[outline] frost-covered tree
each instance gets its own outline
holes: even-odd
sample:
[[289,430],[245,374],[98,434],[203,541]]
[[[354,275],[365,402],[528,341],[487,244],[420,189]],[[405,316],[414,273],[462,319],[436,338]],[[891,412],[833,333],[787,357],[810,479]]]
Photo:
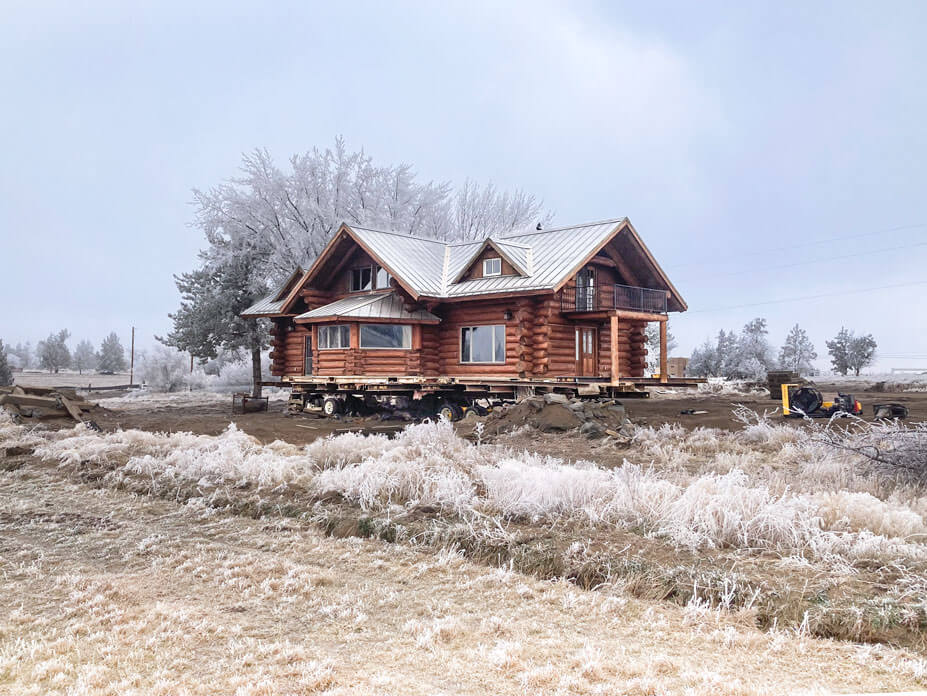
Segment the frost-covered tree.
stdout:
[[[204,360],[214,357],[219,349],[250,351],[254,367],[256,395],[260,393],[260,354],[268,335],[261,322],[231,320],[238,313],[279,285],[298,266],[308,268],[343,222],[444,239],[464,239],[531,227],[550,218],[537,199],[523,192],[501,193],[491,185],[482,187],[467,181],[457,193],[447,182],[418,182],[410,165],[377,165],[364,151],[350,152],[339,138],[333,148],[291,156],[287,170],[279,168],[265,149],[244,156],[239,176],[208,190],[194,189],[195,222],[207,239],[196,270],[175,277],[182,299],[181,308],[171,316],[175,327],[162,341]],[[225,321],[218,321],[217,310]]]
[[806,331],[801,329],[797,323],[789,332],[779,354],[779,363],[782,368],[796,372],[800,374],[811,375],[815,372],[813,361],[818,357],[813,344],[808,337]]
[[768,332],[766,319],[756,318],[744,326],[737,342],[737,361],[731,376],[752,379],[761,379],[765,377],[766,372],[775,365],[773,349],[768,340]]
[[855,375],[859,375],[861,369],[870,365],[874,362],[877,348],[877,343],[871,334],[852,338],[849,344],[848,349],[847,362],[848,368],[853,370]]
[[850,344],[853,338],[852,333],[843,326],[838,333],[832,340],[826,341],[826,345],[829,353],[834,371],[845,376],[850,368],[849,361],[849,356]]
[[687,376],[704,377],[717,376],[716,367],[716,346],[708,338],[702,345],[693,349],[686,367],[686,372]]
[[17,366],[23,369],[32,368],[35,364],[35,359],[32,348],[31,343],[27,341],[24,343],[17,343],[15,346],[7,348],[8,358],[14,358]]
[[84,369],[92,369],[96,366],[97,358],[93,345],[88,340],[82,340],[77,345],[74,351],[73,358],[73,366],[77,368],[80,375]]
[[102,342],[97,358],[98,368],[101,372],[116,373],[121,372],[126,370],[127,366],[125,355],[125,351],[116,333],[112,331]]
[[188,370],[187,360],[184,355],[168,347],[158,345],[152,351],[140,352],[139,356],[137,373],[140,380],[155,391],[173,392],[181,390],[187,386]]
[[57,333],[51,333],[46,340],[39,342],[37,349],[39,360],[41,367],[57,374],[60,369],[69,367],[71,363],[71,355],[67,345],[67,341],[70,336],[70,331],[63,329]]
[[[659,370],[660,362],[660,335],[659,326],[655,323],[647,323],[645,331],[647,354],[647,371],[652,374]],[[672,332],[667,329],[667,356],[672,355],[678,344]]]
[[9,386],[13,384],[13,380],[12,371],[8,363],[7,352],[2,340],[0,340],[0,386]]
[[253,396],[261,396],[261,353],[269,344],[266,320],[243,319],[239,314],[270,290],[256,271],[257,262],[248,256],[246,250],[240,255],[217,253],[210,250],[201,254],[202,268],[174,277],[181,294],[181,307],[169,316],[173,321],[173,329],[166,337],[157,339],[166,345],[191,353],[202,361],[217,358],[222,351],[237,353],[243,350],[251,355]]

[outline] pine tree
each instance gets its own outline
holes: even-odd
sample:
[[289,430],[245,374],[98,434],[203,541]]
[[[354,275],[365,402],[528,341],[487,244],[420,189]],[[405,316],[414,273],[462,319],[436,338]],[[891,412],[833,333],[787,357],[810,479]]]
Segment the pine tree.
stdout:
[[807,375],[814,374],[813,361],[818,357],[813,345],[805,331],[796,324],[790,331],[779,353],[779,362],[782,368]]
[[7,352],[2,340],[0,340],[0,386],[9,386],[13,384],[13,379],[12,372],[8,363]]
[[849,361],[849,356],[850,344],[853,339],[853,335],[843,326],[836,336],[831,341],[826,341],[826,345],[831,358],[831,362],[834,370],[841,375],[846,375],[850,368]]
[[127,367],[125,356],[125,352],[118,337],[114,331],[103,340],[97,358],[99,371],[106,373],[116,373],[124,371]]

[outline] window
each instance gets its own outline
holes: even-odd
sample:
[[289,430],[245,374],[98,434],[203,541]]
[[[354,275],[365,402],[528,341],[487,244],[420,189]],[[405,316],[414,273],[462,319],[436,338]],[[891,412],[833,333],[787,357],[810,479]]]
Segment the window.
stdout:
[[488,258],[483,261],[483,276],[498,276],[502,274],[501,258]]
[[372,283],[373,281],[372,267],[369,266],[360,268],[352,269],[351,276],[350,288],[352,292],[371,290],[373,287]]
[[491,325],[489,326],[463,327],[461,331],[461,363],[505,363],[505,325]]
[[317,329],[319,338],[318,343],[320,349],[344,349],[350,347],[350,330],[348,325],[335,325],[331,326],[321,326]]
[[377,265],[376,270],[376,289],[382,289],[389,288],[390,286],[391,275],[383,268]]
[[360,348],[365,349],[411,349],[412,326],[408,325],[382,324],[363,324],[360,328]]

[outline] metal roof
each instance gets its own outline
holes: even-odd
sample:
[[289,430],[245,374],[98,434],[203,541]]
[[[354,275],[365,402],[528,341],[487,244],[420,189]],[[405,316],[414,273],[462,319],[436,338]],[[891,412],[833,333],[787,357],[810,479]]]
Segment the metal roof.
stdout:
[[258,317],[277,314],[280,313],[286,300],[276,300],[277,292],[275,293],[264,298],[255,303],[242,312],[240,316],[245,317]]
[[303,274],[302,268],[297,267],[280,287],[272,294],[259,300],[241,313],[240,316],[245,317],[259,317],[280,314],[282,309],[286,302],[288,291],[295,281],[299,279]]
[[309,311],[296,317],[297,321],[310,322],[344,318],[374,320],[391,320],[421,323],[440,323],[440,318],[433,314],[424,310],[408,311],[402,298],[395,293],[368,293],[349,296]]
[[364,245],[392,271],[420,295],[435,297],[457,297],[495,292],[552,289],[565,279],[582,263],[592,250],[606,241],[627,218],[616,219],[548,230],[510,234],[490,239],[526,274],[464,281],[458,283],[452,282],[487,242],[448,243],[401,234],[357,227],[350,227]]
[[379,260],[400,278],[414,288],[419,294],[430,295],[440,295],[443,290],[443,271],[445,251],[445,243],[439,241],[379,230],[350,226],[350,228]]

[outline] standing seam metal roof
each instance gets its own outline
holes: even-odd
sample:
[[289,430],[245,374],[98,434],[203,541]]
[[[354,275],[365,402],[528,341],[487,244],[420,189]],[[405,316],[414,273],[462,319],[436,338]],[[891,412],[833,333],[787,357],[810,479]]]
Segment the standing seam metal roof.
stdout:
[[309,311],[296,317],[296,320],[322,320],[336,318],[391,320],[436,323],[440,322],[440,318],[425,310],[417,310],[411,313],[405,309],[404,300],[395,293],[381,293],[383,292],[349,296]]
[[451,283],[451,279],[459,275],[472,257],[487,242],[483,241],[446,244],[439,241],[359,227],[350,228],[369,249],[400,278],[421,295],[437,297],[455,297],[492,292],[549,289],[556,287],[596,247],[603,243],[626,218],[617,218],[589,224],[501,236],[491,239],[527,271],[527,275],[502,276]]

